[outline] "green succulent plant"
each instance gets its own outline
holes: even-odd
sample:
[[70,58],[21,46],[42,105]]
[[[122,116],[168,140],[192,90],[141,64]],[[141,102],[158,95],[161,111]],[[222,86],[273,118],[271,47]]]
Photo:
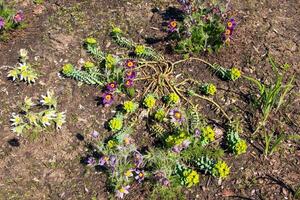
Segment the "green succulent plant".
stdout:
[[161,108],[157,110],[154,115],[154,119],[159,122],[163,122],[166,116],[166,112],[164,111],[165,110]]
[[125,101],[123,105],[123,107],[126,112],[127,113],[131,113],[135,112],[138,107],[138,104],[132,101]]
[[114,132],[119,131],[122,129],[123,125],[123,118],[119,116],[112,118],[109,122],[109,126],[110,130]]
[[213,176],[219,177],[219,178],[223,179],[227,177],[230,173],[230,167],[228,167],[228,165],[223,161],[219,160],[214,166],[214,169],[213,167],[212,172]]
[[154,107],[156,102],[156,99],[154,95],[153,94],[149,94],[144,98],[143,103],[143,104],[146,108],[150,109]]
[[217,90],[215,85],[211,83],[207,83],[203,85],[200,87],[201,92],[202,92],[207,95],[215,95],[215,94]]
[[180,97],[175,93],[170,93],[167,97],[167,102],[170,104],[178,104],[180,101]]

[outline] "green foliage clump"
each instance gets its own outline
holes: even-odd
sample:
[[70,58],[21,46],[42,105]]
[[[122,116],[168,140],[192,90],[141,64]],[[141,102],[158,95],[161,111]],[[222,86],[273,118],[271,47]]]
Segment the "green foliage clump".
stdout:
[[143,103],[143,104],[146,108],[150,109],[154,107],[156,102],[156,99],[154,95],[153,94],[149,94],[144,98]]
[[209,144],[209,143],[214,141],[215,139],[215,133],[213,129],[212,130],[211,126],[205,126],[207,127],[202,127],[201,129],[201,133],[200,137],[201,143],[205,145],[205,144]]
[[178,165],[176,169],[176,173],[179,175],[180,179],[180,184],[185,186],[189,188],[190,187],[197,185],[199,182],[199,175],[195,170],[182,166]]
[[239,155],[245,153],[246,153],[247,149],[247,144],[245,140],[241,139],[238,133],[237,127],[231,126],[230,126],[227,131],[226,140],[227,145],[230,151],[237,155]]
[[12,123],[12,131],[19,135],[28,134],[33,137],[39,133],[45,130],[45,128],[55,124],[56,129],[61,129],[62,125],[66,122],[65,112],[58,112],[56,108],[57,104],[56,97],[54,97],[54,93],[52,91],[48,91],[46,96],[42,95],[40,102],[41,106],[45,109],[38,112],[32,110],[37,110],[31,98],[26,97],[23,104],[21,105],[19,114],[13,113],[10,120]]
[[228,167],[228,165],[223,161],[219,160],[214,166],[213,170],[212,171],[213,176],[219,177],[219,178],[223,179],[227,177],[230,173],[230,167]]
[[290,76],[286,81],[285,79],[287,72],[291,65],[287,64],[280,65],[271,57],[269,57],[269,61],[276,76],[271,80],[275,80],[268,84],[263,83],[260,81],[250,77],[245,76],[245,78],[255,85],[260,93],[256,94],[252,94],[252,100],[255,108],[259,108],[262,115],[262,120],[261,118],[259,122],[254,134],[258,132],[261,128],[265,126],[268,119],[272,111],[278,111],[285,101],[286,95],[293,89],[294,85],[295,76]]
[[230,168],[224,161],[220,160],[217,161],[213,159],[211,159],[205,156],[204,155],[203,157],[196,159],[194,163],[198,168],[198,169],[210,174],[216,177],[218,177],[222,179],[227,178],[230,173]]
[[[225,33],[226,27],[224,24],[226,24],[225,19],[221,16],[226,12],[218,4],[213,6],[207,6],[207,4],[203,4],[199,2],[190,5],[194,11],[190,11],[183,14],[184,19],[182,23],[178,23],[178,27],[176,31],[171,31],[171,37],[178,40],[177,46],[175,48],[176,51],[180,53],[188,53],[192,52],[197,53],[204,51],[212,52],[217,51],[224,46],[224,41],[223,34]],[[214,11],[219,8],[219,13]]]
[[13,81],[18,80],[27,82],[28,84],[32,83],[36,83],[35,82],[38,77],[38,76],[37,72],[33,69],[29,63],[27,63],[28,58],[27,54],[29,53],[24,49],[21,49],[20,52],[20,62],[17,64],[20,66],[16,67],[8,72],[8,76],[6,77],[12,78]]
[[19,11],[17,12],[13,9],[8,6],[7,5],[4,0],[0,0],[0,40],[7,40],[9,36],[8,35],[9,31],[19,28],[23,28],[21,27],[24,26],[24,15],[22,11]]
[[165,113],[164,109],[160,108],[155,112],[154,119],[159,122],[163,122],[166,116],[166,111]]
[[189,139],[189,136],[183,131],[180,132],[176,135],[170,135],[166,138],[165,142],[166,141],[167,146],[172,147],[176,145],[179,145],[183,143],[184,141]]
[[241,77],[241,72],[238,68],[234,67],[230,68],[232,69],[227,69],[221,66],[215,64],[214,67],[214,71],[215,69],[216,73],[221,79],[231,81],[235,81]]
[[217,90],[215,85],[211,83],[207,83],[203,85],[200,87],[201,92],[202,92],[207,95],[215,95],[215,94]]
[[175,93],[170,93],[167,97],[167,103],[172,104],[170,105],[174,104],[178,104],[180,101],[180,97]]
[[127,113],[131,113],[135,112],[138,107],[138,104],[132,101],[125,101],[123,105],[123,107],[126,112]]
[[110,130],[114,132],[119,131],[122,129],[123,125],[123,118],[121,116],[117,116],[113,118],[109,121],[109,126]]

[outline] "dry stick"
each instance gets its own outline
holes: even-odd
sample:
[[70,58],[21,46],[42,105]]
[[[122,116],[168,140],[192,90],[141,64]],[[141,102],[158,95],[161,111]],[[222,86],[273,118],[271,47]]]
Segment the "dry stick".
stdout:
[[215,105],[223,114],[228,120],[230,123],[231,119],[227,114],[221,107],[219,104],[218,104],[212,99],[201,95],[195,94],[194,96],[198,97],[207,101]]
[[143,94],[143,97],[145,95],[155,82],[155,80],[152,80],[151,82]]
[[[136,77],[135,81],[144,80],[152,79],[152,76],[147,76],[149,77],[137,78]],[[145,72],[144,75],[146,75]]]
[[178,89],[174,87],[167,81],[169,80],[165,80],[165,83],[169,86],[167,87],[171,88],[171,90],[182,98],[187,102],[189,102],[189,100],[177,90]]

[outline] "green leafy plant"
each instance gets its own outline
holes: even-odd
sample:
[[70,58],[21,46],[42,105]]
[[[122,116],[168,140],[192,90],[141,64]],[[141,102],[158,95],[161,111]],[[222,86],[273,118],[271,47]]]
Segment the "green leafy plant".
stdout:
[[134,113],[138,107],[138,104],[132,101],[125,101],[123,105],[123,107],[127,114],[128,113]]
[[144,98],[143,103],[143,104],[146,108],[150,109],[154,107],[156,102],[156,99],[154,95],[150,94],[149,94]]
[[10,8],[4,0],[0,0],[0,39],[2,40],[6,40],[8,37],[8,32],[12,30],[16,29],[23,26],[24,24],[24,15],[22,10],[16,12],[15,10]]
[[227,177],[230,173],[230,168],[224,161],[220,160],[217,161],[213,159],[209,159],[208,157],[200,157],[202,158],[198,158],[195,162],[195,164],[198,168],[198,169],[203,171],[206,173],[212,174],[213,176],[218,177],[221,179],[223,179]]
[[28,84],[32,83],[36,83],[35,82],[38,77],[38,75],[37,73],[27,61],[28,59],[28,55],[27,57],[28,52],[24,49],[21,49],[20,52],[19,62],[16,67],[8,72],[8,76],[7,77],[11,78],[13,81],[18,80],[27,82]]
[[207,95],[215,95],[215,94],[217,90],[215,85],[211,83],[207,83],[202,85],[201,86],[200,88],[201,92],[202,92]]
[[123,118],[120,114],[120,116],[115,117],[110,120],[109,123],[109,127],[113,132],[121,130],[123,126]]
[[283,134],[278,135],[274,135],[274,133],[268,134],[267,131],[265,131],[264,136],[264,144],[265,146],[264,151],[264,155],[267,156],[271,155],[278,149],[280,145],[286,138],[287,137]]
[[265,84],[253,78],[245,76],[245,78],[258,87],[259,93],[258,98],[254,98],[254,105],[259,108],[262,114],[262,118],[259,122],[255,131],[254,130],[254,134],[258,132],[261,128],[265,126],[272,111],[276,113],[284,102],[287,95],[292,89],[295,86],[293,85],[294,79],[293,75],[285,85],[284,78],[289,67],[288,63],[280,66],[269,56],[269,61],[276,76],[275,79],[275,83]]
[[43,110],[37,112],[35,107],[39,108],[38,104],[34,104],[31,98],[26,97],[23,104],[19,107],[21,111],[17,113],[13,113],[10,121],[12,122],[11,127],[12,125],[12,131],[19,135],[28,135],[34,137],[38,134],[46,129],[47,127],[54,126],[54,124],[57,129],[61,129],[66,120],[65,112],[58,112],[57,107],[56,109],[57,104],[56,97],[54,97],[54,93],[52,91],[48,91],[46,96],[42,96],[40,101],[40,105]]
[[240,138],[237,128],[233,126],[230,126],[227,131],[226,134],[226,142],[228,147],[230,151],[237,155],[241,155],[240,154],[246,153],[247,148],[247,144],[246,141]]
[[183,21],[177,21],[173,19],[168,23],[168,27],[169,37],[177,40],[177,44],[175,50],[180,53],[188,53],[193,52],[197,53],[201,52],[206,51],[210,52],[217,51],[226,44],[230,43],[236,24],[235,20],[233,18],[229,19],[229,20],[223,17],[227,13],[223,5],[219,2],[220,3],[211,4],[211,6],[205,1],[178,1],[182,6],[182,13]]

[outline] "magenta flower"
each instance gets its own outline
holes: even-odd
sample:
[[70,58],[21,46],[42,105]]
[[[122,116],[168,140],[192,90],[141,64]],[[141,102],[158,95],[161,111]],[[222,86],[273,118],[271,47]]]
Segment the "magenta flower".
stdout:
[[112,82],[106,85],[106,89],[110,92],[112,92],[116,90],[117,86],[117,84],[115,80],[114,82]]
[[178,30],[178,25],[176,20],[171,20],[170,22],[169,20],[168,27],[168,31],[172,33]]
[[4,19],[0,17],[0,29],[4,28],[5,24],[5,23]]
[[129,69],[132,69],[136,67],[136,62],[134,60],[130,59],[129,59],[125,61],[125,67]]
[[174,108],[176,109],[172,109],[169,113],[169,114],[171,118],[171,122],[175,122],[180,123],[184,121],[184,118],[182,112],[181,113],[178,109]]
[[133,80],[132,79],[129,79],[125,80],[124,86],[127,88],[129,88],[133,86]]
[[126,75],[126,79],[135,79],[136,77],[136,72],[134,71],[128,71],[124,74]]
[[13,18],[13,19],[15,23],[19,23],[23,21],[25,17],[24,18],[24,14],[23,11],[19,10]]
[[110,106],[113,102],[114,99],[112,94],[110,93],[104,93],[102,97],[102,104],[105,106]]
[[128,191],[130,188],[130,186],[128,185],[124,187],[122,187],[116,191],[116,197],[119,198],[123,199],[125,197],[123,196],[129,193],[129,191]]

